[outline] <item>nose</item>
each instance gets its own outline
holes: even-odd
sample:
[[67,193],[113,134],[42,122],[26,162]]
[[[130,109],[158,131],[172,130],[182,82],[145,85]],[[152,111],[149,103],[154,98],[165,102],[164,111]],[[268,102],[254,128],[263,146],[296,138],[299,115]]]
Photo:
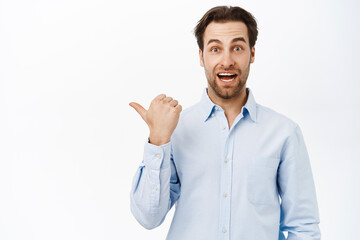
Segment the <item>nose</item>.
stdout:
[[234,66],[234,60],[232,55],[231,52],[227,51],[224,51],[223,54],[221,61],[221,64],[224,69],[226,69],[230,68]]

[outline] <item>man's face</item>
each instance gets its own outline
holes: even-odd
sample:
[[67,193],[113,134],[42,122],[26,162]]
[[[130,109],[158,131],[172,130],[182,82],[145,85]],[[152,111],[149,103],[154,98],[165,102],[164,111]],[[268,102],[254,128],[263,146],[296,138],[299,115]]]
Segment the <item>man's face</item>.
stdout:
[[223,23],[211,22],[205,30],[203,38],[204,47],[203,51],[199,50],[200,64],[204,68],[208,83],[208,88],[209,94],[215,93],[219,97],[225,99],[230,99],[240,95],[239,94],[246,89],[245,88],[250,68],[250,63],[254,63],[255,48],[250,49],[247,28],[243,22],[237,21],[232,21]]

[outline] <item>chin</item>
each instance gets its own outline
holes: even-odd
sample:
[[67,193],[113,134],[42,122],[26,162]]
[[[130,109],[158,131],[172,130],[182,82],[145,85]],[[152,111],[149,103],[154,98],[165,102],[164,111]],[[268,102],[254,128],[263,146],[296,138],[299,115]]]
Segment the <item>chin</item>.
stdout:
[[230,99],[238,96],[242,93],[241,92],[245,86],[246,85],[236,85],[238,86],[230,87],[224,87],[216,86],[216,88],[214,90],[216,94],[220,97],[224,99]]
[[220,97],[224,99],[230,99],[235,97],[239,95],[239,92],[232,91],[230,90],[231,91],[227,90],[223,90],[215,89],[215,93]]

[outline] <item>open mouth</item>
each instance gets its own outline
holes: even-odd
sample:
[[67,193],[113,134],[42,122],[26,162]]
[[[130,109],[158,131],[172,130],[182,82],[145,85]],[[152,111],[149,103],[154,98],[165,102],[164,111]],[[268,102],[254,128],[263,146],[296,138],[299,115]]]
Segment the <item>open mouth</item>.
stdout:
[[229,73],[221,73],[217,74],[217,75],[221,81],[228,82],[230,82],[234,80],[237,76],[237,74]]

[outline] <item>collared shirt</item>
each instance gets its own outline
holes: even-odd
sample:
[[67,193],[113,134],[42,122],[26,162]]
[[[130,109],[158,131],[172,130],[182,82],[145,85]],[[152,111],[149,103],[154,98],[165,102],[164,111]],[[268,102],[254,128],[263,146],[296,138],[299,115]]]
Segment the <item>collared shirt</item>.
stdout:
[[169,143],[159,147],[145,142],[144,157],[134,177],[131,193],[131,211],[139,223],[147,229],[155,228],[163,222],[168,212],[175,203],[175,212],[166,240],[285,240],[284,232],[288,232],[288,240],[320,240],[319,219],[315,190],[309,158],[300,128],[296,123],[284,116],[255,102],[252,92],[247,88],[248,99],[230,129],[223,109],[211,101],[205,89],[202,99],[199,103],[183,111]]

